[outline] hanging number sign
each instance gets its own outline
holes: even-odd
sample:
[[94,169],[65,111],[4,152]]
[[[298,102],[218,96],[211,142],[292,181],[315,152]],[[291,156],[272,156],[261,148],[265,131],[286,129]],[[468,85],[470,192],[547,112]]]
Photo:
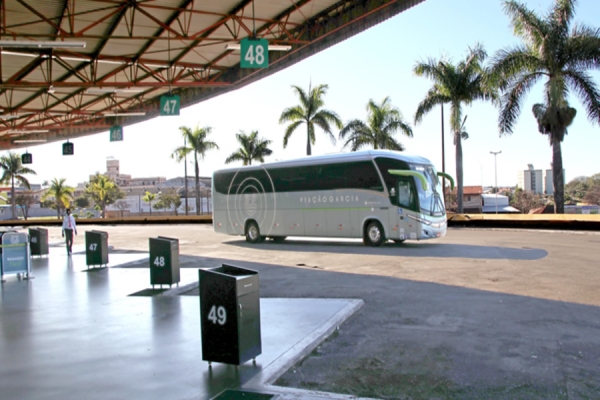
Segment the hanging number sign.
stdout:
[[27,153],[22,154],[21,158],[22,164],[32,164],[32,154],[25,152]]
[[110,127],[110,140],[111,142],[116,141],[122,141],[123,139],[123,130],[122,126],[117,125]]
[[264,39],[258,39],[254,40],[247,38],[243,38],[240,43],[241,50],[240,57],[241,57],[240,64],[240,68],[267,68],[269,63],[268,40]]
[[63,155],[73,155],[74,153],[74,147],[73,143],[67,142],[65,143],[63,143],[62,149]]
[[160,97],[160,116],[178,116],[180,113],[180,95],[164,95]]

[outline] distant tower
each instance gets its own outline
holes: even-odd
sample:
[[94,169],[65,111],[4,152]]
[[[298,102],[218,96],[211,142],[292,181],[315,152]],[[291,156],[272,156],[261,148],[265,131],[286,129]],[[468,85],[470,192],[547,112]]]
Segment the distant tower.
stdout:
[[107,176],[111,178],[112,180],[116,182],[118,177],[120,173],[119,162],[119,160],[115,159],[114,160],[112,157],[107,159]]

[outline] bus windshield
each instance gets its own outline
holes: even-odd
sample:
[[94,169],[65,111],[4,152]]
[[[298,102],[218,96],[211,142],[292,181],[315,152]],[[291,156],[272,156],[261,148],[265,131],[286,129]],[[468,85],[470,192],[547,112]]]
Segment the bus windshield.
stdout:
[[443,201],[441,183],[433,166],[427,165],[411,164],[410,169],[423,173],[427,181],[428,185],[427,190],[423,190],[422,186],[418,184],[418,192],[420,208],[422,213],[432,216],[441,216],[445,215],[445,207]]

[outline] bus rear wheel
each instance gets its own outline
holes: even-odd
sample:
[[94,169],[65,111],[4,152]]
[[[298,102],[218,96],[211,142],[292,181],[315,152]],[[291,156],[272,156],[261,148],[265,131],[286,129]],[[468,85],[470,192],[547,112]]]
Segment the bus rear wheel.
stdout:
[[380,223],[376,221],[373,221],[368,223],[364,236],[363,241],[366,245],[373,246],[375,247],[380,245],[385,242],[385,238],[383,229]]
[[247,242],[252,243],[259,243],[263,241],[264,241],[264,237],[260,235],[260,230],[257,223],[255,221],[251,221],[247,224],[246,228],[245,237]]

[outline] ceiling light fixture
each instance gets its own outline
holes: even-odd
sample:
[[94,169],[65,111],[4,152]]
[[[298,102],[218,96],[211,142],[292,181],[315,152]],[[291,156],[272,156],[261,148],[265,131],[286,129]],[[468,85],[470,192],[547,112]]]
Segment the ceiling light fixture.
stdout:
[[45,139],[19,139],[11,141],[14,143],[44,143],[48,141]]
[[88,94],[96,94],[117,93],[140,93],[148,89],[139,87],[127,88],[104,87],[103,87],[95,87],[91,88],[88,88],[85,93]]
[[62,41],[22,41],[4,40],[0,40],[0,47],[7,48],[86,48],[86,42]]
[[108,117],[123,116],[144,116],[147,114],[144,112],[105,112],[107,113],[103,113],[103,115]]
[[9,130],[8,133],[11,134],[22,134],[41,133],[46,133],[50,131],[46,129],[41,129],[23,130],[15,129],[13,130]]
[[4,115],[0,115],[0,120],[11,120],[19,118],[29,114],[8,114]]
[[[277,45],[272,44],[268,45],[268,50],[271,51],[290,51],[292,47],[291,45]],[[226,50],[237,50],[237,51],[241,50],[241,45],[239,44],[227,44],[226,46]]]

